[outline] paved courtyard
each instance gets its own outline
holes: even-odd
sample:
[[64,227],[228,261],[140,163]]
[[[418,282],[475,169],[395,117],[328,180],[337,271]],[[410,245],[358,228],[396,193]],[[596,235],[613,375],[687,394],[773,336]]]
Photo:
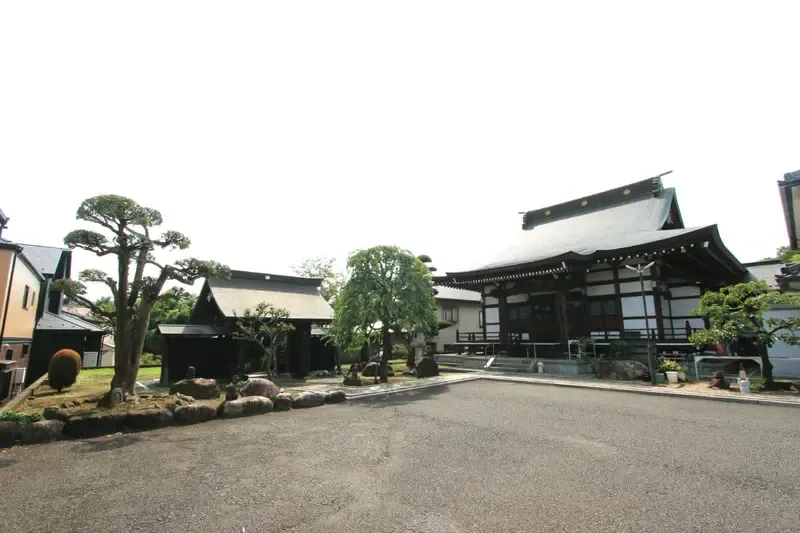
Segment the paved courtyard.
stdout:
[[793,409],[487,381],[476,381],[312,409],[129,435],[15,448],[0,454],[0,517],[3,531],[24,532],[456,532],[589,531],[593,532],[796,531],[800,528],[796,505],[800,498],[800,411]]

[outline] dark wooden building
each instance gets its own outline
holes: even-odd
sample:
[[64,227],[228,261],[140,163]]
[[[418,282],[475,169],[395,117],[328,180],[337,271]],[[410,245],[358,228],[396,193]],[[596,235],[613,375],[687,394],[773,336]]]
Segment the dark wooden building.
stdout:
[[[704,319],[693,315],[702,292],[707,289],[751,279],[749,272],[724,246],[716,226],[685,227],[674,188],[664,188],[660,178],[652,178],[559,204],[526,212],[522,218],[522,228],[505,251],[475,268],[446,274],[436,279],[439,284],[480,291],[482,295],[482,328],[478,331],[457,331],[457,342],[466,347],[477,344],[515,355],[526,355],[534,351],[539,356],[566,357],[571,340],[592,337],[598,345],[608,345],[615,339],[644,344],[649,337],[664,349],[690,349],[688,337],[694,330],[704,327]],[[639,272],[628,269],[650,265],[640,281]]]
[[278,371],[304,377],[312,370],[334,368],[334,349],[323,341],[318,327],[332,321],[333,310],[318,291],[322,279],[306,278],[240,271],[232,271],[229,279],[210,278],[205,281],[192,315],[190,325],[159,324],[159,331],[164,340],[164,361],[162,367],[162,382],[181,379],[189,366],[194,366],[200,377],[230,378],[234,374],[244,374],[246,361],[259,356],[258,349],[244,341],[234,340],[233,335],[235,321],[248,309],[254,309],[261,301],[286,310],[295,330],[288,335],[287,345],[280,355]]

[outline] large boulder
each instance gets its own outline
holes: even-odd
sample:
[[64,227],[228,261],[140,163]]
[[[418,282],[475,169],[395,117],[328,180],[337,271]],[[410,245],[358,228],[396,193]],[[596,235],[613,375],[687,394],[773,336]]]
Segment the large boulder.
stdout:
[[281,390],[270,380],[262,378],[250,378],[241,389],[241,397],[257,396],[266,397],[274,402]]
[[274,408],[273,403],[269,398],[260,396],[247,396],[231,401],[226,401],[221,406],[221,416],[233,418],[236,417],[246,416],[271,412]]
[[57,407],[46,407],[43,412],[43,418],[46,420],[58,420],[66,423],[69,419],[71,415],[65,411],[60,409]]
[[623,360],[619,361],[614,361],[610,364],[607,376],[609,379],[624,380],[647,380],[650,373],[647,365],[644,364],[638,361],[628,360]]
[[309,408],[323,405],[325,402],[325,397],[324,393],[312,391],[307,391],[301,393],[294,401],[294,408]]
[[65,426],[64,422],[57,420],[45,420],[27,424],[22,426],[20,439],[23,444],[30,444],[41,443],[59,439]]
[[173,423],[173,415],[169,410],[157,408],[150,408],[146,409],[137,409],[129,411],[126,416],[124,424],[135,430],[148,430],[168,426]]
[[211,405],[199,404],[193,404],[176,408],[173,414],[175,421],[182,424],[191,424],[208,421],[217,417],[217,409]]
[[90,438],[119,432],[127,416],[126,412],[116,412],[112,413],[100,413],[89,415],[79,415],[70,417],[62,434],[75,438]]
[[290,410],[293,406],[294,401],[292,395],[284,392],[278,394],[274,402],[275,410],[280,411]]
[[331,404],[336,403],[341,403],[346,401],[346,396],[344,392],[340,390],[330,391],[326,392],[324,397],[325,403]]
[[18,439],[21,432],[20,425],[15,422],[9,421],[0,421],[0,448],[4,448],[11,447]]
[[439,375],[439,370],[438,365],[435,360],[431,357],[423,357],[416,366],[416,374],[418,378],[425,378],[437,376]]
[[[379,363],[373,362],[369,362],[361,371],[361,375],[367,377],[373,377],[379,375]],[[387,377],[396,375],[395,374],[392,366],[387,364]]]
[[198,378],[182,380],[174,383],[170,389],[170,394],[176,394],[180,393],[191,397],[195,399],[215,399],[220,397],[220,388],[216,381],[212,379]]

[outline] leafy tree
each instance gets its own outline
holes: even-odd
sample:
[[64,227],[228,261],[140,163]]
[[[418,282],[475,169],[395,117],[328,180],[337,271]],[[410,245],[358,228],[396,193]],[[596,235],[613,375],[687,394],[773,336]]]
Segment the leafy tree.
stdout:
[[[117,260],[117,279],[100,270],[88,269],[80,273],[79,281],[66,279],[57,281],[54,286],[72,299],[90,308],[93,313],[113,322],[116,348],[115,355],[115,372],[110,387],[121,387],[129,393],[133,392],[152,311],[167,281],[174,280],[189,285],[201,277],[230,275],[227,267],[212,261],[202,261],[194,258],[182,259],[172,264],[160,264],[152,253],[158,250],[184,250],[190,246],[189,238],[176,231],[166,231],[159,237],[152,236],[150,231],[162,223],[162,216],[157,210],[141,206],[132,199],[116,195],[101,195],[84,200],[79,207],[76,219],[98,225],[104,233],[83,229],[74,230],[65,237],[64,242],[68,247],[86,250],[100,256],[115,256]],[[106,284],[112,293],[113,310],[85,298],[86,288],[83,282],[97,282]]]
[[800,329],[800,318],[796,317],[764,319],[763,313],[775,304],[783,304],[800,306],[800,293],[782,293],[768,288],[764,281],[743,283],[722,288],[718,291],[708,291],[700,298],[700,308],[694,313],[707,317],[711,327],[694,333],[689,340],[696,344],[729,343],[738,341],[742,338],[751,338],[759,348],[762,364],[765,386],[770,387],[774,382],[772,372],[773,368],[766,348],[772,346],[777,340],[792,345],[800,345],[800,337],[795,336],[795,331]]
[[261,365],[271,380],[273,369],[276,364],[278,351],[286,344],[288,333],[295,329],[293,325],[288,322],[289,314],[285,309],[277,308],[266,302],[262,302],[257,305],[255,310],[246,309],[242,317],[237,317],[234,338],[251,342],[257,345],[262,351]]
[[152,309],[144,351],[161,355],[162,350],[157,329],[158,324],[164,323],[169,324],[188,324],[198,297],[181,287],[172,287],[163,293]]
[[379,373],[381,382],[387,382],[387,366],[392,354],[392,341],[390,331],[423,331],[427,333],[435,329],[437,324],[436,305],[432,288],[431,272],[421,260],[406,251],[394,246],[379,246],[356,252],[349,257],[348,264],[349,276],[334,304],[335,313],[330,335],[339,348],[357,350],[367,341],[375,326],[379,323],[383,350]]
[[800,262],[800,251],[791,249],[789,246],[782,246],[777,249],[777,258],[786,264],[796,263]]
[[335,259],[323,256],[305,260],[299,265],[292,267],[293,271],[300,276],[312,278],[320,278],[323,280],[320,287],[320,292],[323,297],[331,305],[338,295],[344,283],[344,275],[334,270]]

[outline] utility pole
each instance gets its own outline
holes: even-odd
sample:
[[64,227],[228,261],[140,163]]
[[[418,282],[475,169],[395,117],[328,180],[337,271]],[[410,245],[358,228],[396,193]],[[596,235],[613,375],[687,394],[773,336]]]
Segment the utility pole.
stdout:
[[[640,281],[642,300],[644,313],[646,324],[647,347],[648,363],[652,385],[656,385],[656,375],[653,357],[652,355],[649,322],[649,317],[647,309],[643,277],[644,271],[649,269],[656,263],[652,261],[644,267],[640,265],[633,266],[629,265],[624,265],[627,269],[638,273]],[[655,298],[653,298],[654,306],[656,305]]]

